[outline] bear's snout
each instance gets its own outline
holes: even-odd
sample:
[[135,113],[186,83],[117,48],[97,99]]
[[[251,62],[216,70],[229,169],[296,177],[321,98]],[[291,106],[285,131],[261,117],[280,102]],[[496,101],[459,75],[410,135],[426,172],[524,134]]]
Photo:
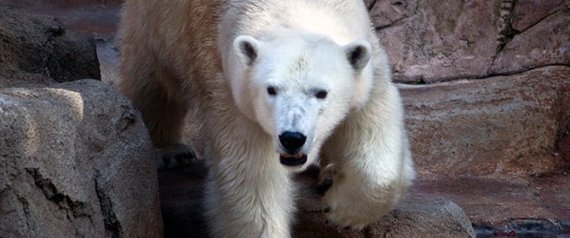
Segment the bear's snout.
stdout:
[[303,134],[298,132],[296,132],[287,131],[279,135],[279,140],[281,144],[285,150],[288,154],[293,155],[300,151],[303,146],[305,143],[307,137]]
[[279,140],[285,153],[280,153],[280,161],[283,165],[292,166],[296,166],[303,165],[307,160],[307,155],[300,151],[305,143],[307,138],[304,134],[297,132],[286,131],[279,136]]

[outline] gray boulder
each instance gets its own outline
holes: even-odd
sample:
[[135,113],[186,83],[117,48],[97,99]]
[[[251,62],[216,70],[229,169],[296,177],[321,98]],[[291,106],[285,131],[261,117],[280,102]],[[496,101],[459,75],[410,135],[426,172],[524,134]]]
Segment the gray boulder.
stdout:
[[163,237],[163,229],[159,198],[156,168],[151,155],[152,147],[149,136],[140,116],[129,101],[116,90],[97,80],[78,80],[85,78],[100,79],[100,71],[94,41],[90,36],[66,31],[58,20],[52,17],[37,16],[15,8],[0,6],[0,102],[0,237]]
[[152,145],[141,118],[129,101],[115,90],[96,80],[81,80],[46,87],[28,88],[4,88],[0,90],[0,237],[161,237],[163,232],[158,193],[157,174],[151,155]]

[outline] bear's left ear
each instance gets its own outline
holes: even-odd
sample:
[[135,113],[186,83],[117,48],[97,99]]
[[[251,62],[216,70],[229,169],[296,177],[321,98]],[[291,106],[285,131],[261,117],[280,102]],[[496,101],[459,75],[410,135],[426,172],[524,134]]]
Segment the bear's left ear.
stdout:
[[366,66],[370,59],[371,46],[367,41],[357,40],[343,47],[347,57],[348,61],[356,72],[359,72]]
[[251,36],[245,35],[240,35],[234,40],[233,44],[237,54],[242,62],[250,67],[254,63],[258,56],[259,48],[261,43]]

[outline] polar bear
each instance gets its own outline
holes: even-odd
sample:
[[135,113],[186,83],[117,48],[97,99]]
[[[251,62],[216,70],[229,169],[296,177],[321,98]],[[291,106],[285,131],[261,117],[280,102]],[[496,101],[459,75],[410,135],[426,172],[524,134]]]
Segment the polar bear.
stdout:
[[403,109],[398,90],[392,83],[388,59],[373,31],[363,2],[359,0],[174,0],[155,1],[125,0],[121,27],[121,89],[141,111],[159,155],[167,157],[192,156],[192,150],[184,145],[181,132],[185,116],[190,110],[192,119],[202,123],[201,135],[208,142],[205,157],[212,159],[204,202],[210,235],[214,237],[289,237],[294,209],[295,186],[291,179],[292,174],[320,161],[323,173],[332,175],[332,184],[322,198],[324,216],[332,223],[342,227],[363,228],[391,210],[414,180],[414,170],[404,125]]

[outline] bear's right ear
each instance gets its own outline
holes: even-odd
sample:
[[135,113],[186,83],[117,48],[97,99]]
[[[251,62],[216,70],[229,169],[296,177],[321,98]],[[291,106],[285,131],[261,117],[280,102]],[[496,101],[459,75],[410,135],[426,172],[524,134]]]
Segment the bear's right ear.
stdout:
[[235,39],[233,44],[237,54],[241,60],[244,64],[250,66],[254,63],[258,56],[259,48],[261,43],[251,36],[245,35],[240,35]]

